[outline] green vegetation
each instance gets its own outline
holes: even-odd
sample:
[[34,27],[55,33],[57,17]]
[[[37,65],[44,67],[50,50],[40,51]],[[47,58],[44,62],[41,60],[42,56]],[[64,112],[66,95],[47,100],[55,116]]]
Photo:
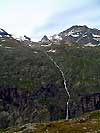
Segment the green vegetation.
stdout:
[[[40,111],[40,114],[42,114],[41,112],[43,111],[42,107],[44,106],[44,110],[46,109],[48,113],[46,120],[55,120],[65,118],[65,112],[66,96],[64,91],[63,80],[61,74],[58,69],[50,60],[46,55],[45,52],[49,52],[47,53],[53,58],[63,71],[65,75],[67,83],[68,89],[70,91],[71,97],[70,103],[74,104],[71,108],[71,104],[70,105],[71,109],[74,110],[74,109],[78,110],[77,106],[78,102],[79,95],[88,94],[99,93],[100,91],[100,47],[93,47],[95,48],[90,47],[76,46],[78,45],[73,46],[63,45],[52,45],[48,47],[43,47],[38,44],[31,47],[29,47],[20,42],[18,42],[12,39],[4,38],[0,38],[0,86],[1,88],[6,87],[16,88],[19,90],[23,90],[33,91],[32,93],[37,90],[38,90],[42,91],[36,96],[36,99],[30,101],[34,104],[40,109],[37,113]],[[62,125],[60,131],[64,132],[68,130],[70,132],[72,132],[72,129],[76,128],[75,130],[79,129],[80,124],[78,124],[75,120],[75,124],[73,120],[72,125],[71,125],[70,121],[68,122],[61,122],[60,124]],[[97,128],[98,123],[98,119],[96,122],[97,124],[92,125],[90,121],[85,123],[84,122],[82,127],[93,125],[92,126],[92,127]],[[29,105],[30,107],[24,108],[27,110],[24,118],[27,116],[27,112],[31,114],[32,114],[35,109],[35,108],[31,110],[31,106]],[[56,127],[50,132],[55,132],[58,127],[60,127],[59,123],[58,121],[57,125],[53,124],[53,127]],[[39,115],[36,117],[41,121],[44,119],[45,115],[41,115],[43,116]],[[52,88],[47,88],[48,83],[50,85],[54,85],[55,88],[51,87]],[[10,112],[10,116],[14,110],[13,105],[12,108]],[[46,91],[39,89],[43,86],[46,90]],[[11,121],[13,126],[14,124],[12,115]],[[48,50],[56,50],[56,52],[51,52]],[[38,133],[43,129],[38,128]],[[44,127],[43,128],[45,129],[47,125],[45,125],[40,128]],[[4,116],[4,120],[6,121],[6,117]],[[36,114],[32,115],[34,116],[32,120],[34,119],[35,115]],[[28,117],[26,121],[29,121]],[[19,119],[19,123],[21,124],[21,122]],[[6,41],[1,41],[4,39]],[[51,117],[52,114],[52,119],[48,119],[51,118]],[[3,100],[0,102],[3,103]],[[48,89],[52,89],[52,91],[50,90]],[[49,95],[49,91],[51,91],[50,93]],[[11,104],[9,104],[10,108]],[[68,126],[64,125],[68,124]],[[82,132],[81,130],[80,128],[80,132]],[[16,113],[15,116],[17,116]],[[48,114],[51,113],[50,115]],[[76,126],[74,125],[77,124]]]
[[[48,59],[42,51],[36,49],[32,49],[17,42],[13,41],[9,40],[11,41],[6,40],[5,42],[1,43],[0,44],[2,45],[0,48],[0,86],[9,87],[15,87],[22,90],[33,90],[38,89],[43,85],[45,85],[49,83],[56,83],[56,82],[60,84],[60,83],[58,80],[60,79],[60,75],[59,73],[54,66]],[[38,52],[37,54],[34,52]]]
[[[60,73],[54,65],[46,56],[43,51],[47,51],[51,49],[55,49],[57,51],[54,53],[49,53],[49,54],[60,66],[64,72],[69,86],[70,91],[74,91],[74,93],[78,92],[79,93],[90,93],[99,92],[100,90],[100,48],[98,47],[93,48],[89,47],[85,47],[75,45],[75,46],[68,47],[68,45],[53,45],[49,47],[41,47],[37,45],[32,47],[34,48],[30,48],[18,42],[15,42],[15,40],[11,40],[6,38],[3,39],[7,40],[4,42],[0,41],[0,45],[2,45],[0,48],[0,86],[15,87],[19,89],[29,90],[33,90],[41,88],[40,87],[49,83],[56,84],[61,86],[62,84],[62,78]],[[6,48],[6,47],[10,47],[11,48]]]

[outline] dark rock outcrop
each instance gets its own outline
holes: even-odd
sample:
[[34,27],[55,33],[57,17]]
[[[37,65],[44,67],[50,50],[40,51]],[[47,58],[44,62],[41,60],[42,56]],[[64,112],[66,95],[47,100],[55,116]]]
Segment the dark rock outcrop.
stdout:
[[29,41],[31,41],[31,38],[30,38],[25,35],[24,34],[24,38]]
[[[33,93],[33,92],[24,91],[20,91],[15,88],[0,88],[0,129],[1,127],[5,128],[9,126],[19,125],[30,122],[43,122],[61,119],[64,119],[66,114],[66,94],[64,88],[55,86],[56,85],[48,85],[44,87],[42,87],[37,91]],[[100,93],[97,93],[97,94],[82,96],[78,96],[79,102],[75,102],[72,98],[70,103],[69,110],[70,118],[77,116],[85,112],[92,111],[100,109]]]
[[41,43],[46,44],[50,43],[50,41],[46,35],[44,35],[40,42]]
[[76,102],[72,100],[72,102],[70,104],[70,108],[69,113],[70,111],[70,117],[73,117],[78,116],[84,113],[97,110],[100,110],[100,93],[97,93],[89,95],[78,96],[78,101]]
[[8,33],[3,29],[0,28],[0,34],[2,37],[6,37],[7,36],[11,37],[12,35]]

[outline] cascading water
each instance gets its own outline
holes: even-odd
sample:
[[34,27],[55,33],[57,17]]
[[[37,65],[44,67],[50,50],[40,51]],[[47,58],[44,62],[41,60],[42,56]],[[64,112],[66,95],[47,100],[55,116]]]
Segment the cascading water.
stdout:
[[70,94],[68,90],[65,77],[64,73],[60,67],[54,60],[51,56],[49,56],[47,52],[45,52],[46,56],[50,59],[59,70],[62,76],[65,90],[66,90],[68,97],[67,103],[66,107],[67,105],[66,110],[67,110],[66,115],[66,120],[70,119],[69,118],[69,114],[68,109],[69,111],[69,106]]

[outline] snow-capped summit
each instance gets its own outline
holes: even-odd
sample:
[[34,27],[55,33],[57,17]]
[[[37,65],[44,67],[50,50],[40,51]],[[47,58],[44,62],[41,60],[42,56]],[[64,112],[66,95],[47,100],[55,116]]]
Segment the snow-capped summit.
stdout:
[[87,27],[88,26],[83,25],[85,26],[80,26],[74,25],[76,26],[73,26],[70,28],[58,34],[62,39],[63,43],[76,43],[85,45],[86,44],[90,44],[90,43],[94,45],[96,45],[100,44],[100,30],[96,29],[92,29]]
[[40,43],[45,44],[53,43],[54,44],[70,44],[68,43],[73,44],[77,44],[75,43],[79,44],[84,45],[88,44],[86,45],[91,44],[92,46],[92,43],[94,47],[94,45],[98,45],[99,47],[100,41],[100,30],[96,29],[94,29],[90,28],[85,25],[81,26],[76,25],[74,26],[73,26],[68,29],[64,31],[59,33],[60,34],[55,34],[48,39],[48,38],[45,34],[43,37],[40,42]]
[[58,41],[62,40],[62,37],[57,34],[52,35],[54,36],[50,36],[50,40],[54,41],[52,40],[58,40]]

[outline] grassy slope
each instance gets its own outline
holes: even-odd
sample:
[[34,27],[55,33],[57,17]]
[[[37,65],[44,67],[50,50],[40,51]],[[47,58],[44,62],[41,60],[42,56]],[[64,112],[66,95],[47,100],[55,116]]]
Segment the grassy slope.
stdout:
[[52,133],[99,133],[100,131],[100,111],[97,111],[93,112],[85,114],[82,116],[78,118],[72,119],[74,120],[64,121],[53,122],[47,123],[38,124],[32,123],[34,124],[29,123],[20,127],[13,128],[9,128],[4,130],[1,130],[1,132],[8,133],[16,133],[14,132],[19,133],[47,133],[45,132]]
[[83,93],[89,93],[100,92],[100,48],[91,48],[89,47],[85,48],[79,47],[81,48],[73,47],[67,47],[66,45],[58,48],[57,52],[54,56],[54,58],[59,65],[60,65],[62,69],[65,73],[66,78],[70,85],[71,83],[72,85],[73,91]]
[[[100,48],[89,48],[91,47],[81,48],[83,47],[78,48],[77,46],[73,47],[67,47],[67,45],[60,45],[62,46],[53,45],[47,48],[42,48],[38,46],[34,46],[32,49],[12,40],[6,39],[5,43],[0,40],[0,52],[0,86],[12,87],[16,87],[19,89],[30,90],[34,90],[38,89],[43,85],[45,85],[49,83],[54,83],[60,85],[62,85],[62,80],[61,75],[58,70],[54,65],[46,56],[43,52],[43,50],[45,50],[56,49],[56,53],[49,53],[49,54],[59,65],[62,69],[64,71],[70,92],[74,94],[78,93],[82,93],[88,94],[98,92],[100,92]],[[35,125],[33,124],[32,128],[36,128],[35,132],[42,132],[46,131],[46,129],[50,130],[50,132],[54,132],[58,130],[60,132],[89,132],[89,131],[93,132],[99,130],[100,120],[98,119],[100,115],[100,114],[95,113],[97,114],[93,114],[92,118],[90,117],[86,120],[79,120],[55,122],[51,123],[38,125],[38,124]],[[15,129],[9,129],[8,133],[18,130],[26,129],[27,130],[27,125],[26,127],[22,127]],[[97,116],[97,118],[94,117]],[[11,47],[9,48],[6,47]]]
[[[54,66],[48,59],[43,52],[40,51],[40,49],[32,49],[28,47],[23,46],[23,45],[12,40],[6,40],[5,42],[1,42],[0,45],[2,45],[0,48],[0,86],[15,87],[19,88],[17,89],[32,90],[37,89],[41,87],[41,86],[52,82],[53,83],[57,82],[57,80],[59,80],[60,75],[59,73]],[[11,48],[6,48],[9,47]],[[52,78],[53,76],[53,80]],[[36,53],[37,52],[39,53]]]
[[[60,85],[62,85],[62,79],[61,75],[59,71],[54,65],[46,56],[43,52],[43,50],[47,51],[51,49],[56,49],[56,53],[49,53],[50,56],[57,62],[64,72],[67,80],[70,91],[74,92],[74,93],[78,92],[79,93],[89,93],[100,92],[100,48],[93,48],[87,47],[83,48],[83,47],[78,48],[77,46],[71,47],[66,46],[68,45],[53,45],[47,48],[48,47],[44,47],[34,46],[31,50],[31,48],[23,46],[23,45],[13,40],[6,39],[5,43],[0,40],[0,51],[0,86],[15,87],[19,89],[33,90],[38,89],[43,85],[45,85],[49,83],[54,83]],[[11,48],[6,48],[6,47],[10,47]]]

